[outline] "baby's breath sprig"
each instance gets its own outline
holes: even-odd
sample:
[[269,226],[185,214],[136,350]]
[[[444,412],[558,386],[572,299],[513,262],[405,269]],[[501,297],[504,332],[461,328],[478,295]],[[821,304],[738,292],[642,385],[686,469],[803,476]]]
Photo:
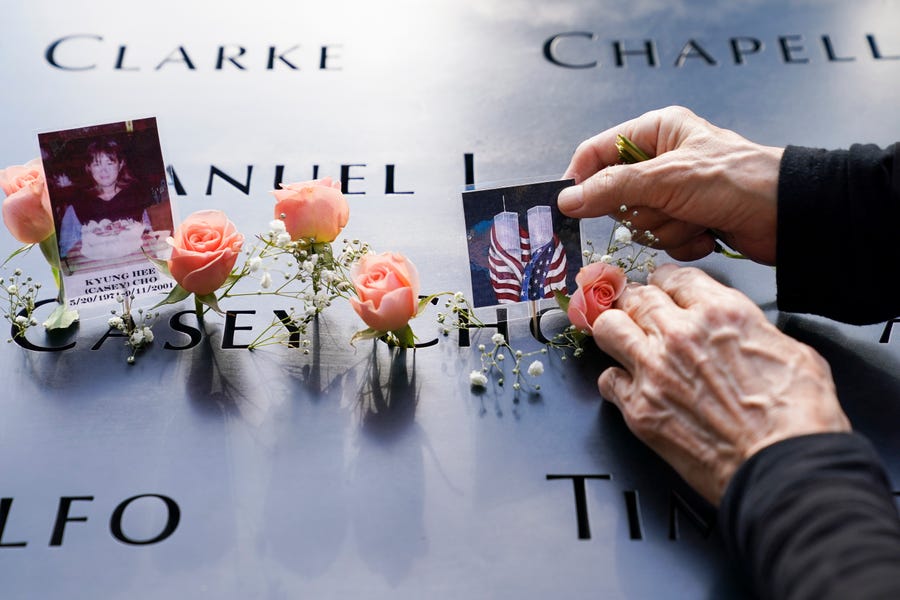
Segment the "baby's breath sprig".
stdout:
[[[452,294],[447,294],[450,296],[444,304],[444,309],[450,312],[438,312],[437,316],[437,320],[441,334],[447,337],[452,329],[459,329],[464,325],[467,327],[471,325],[476,327],[484,325],[474,316],[474,313],[470,304],[461,290]],[[471,323],[474,319],[475,323]]]
[[581,332],[573,325],[568,325],[563,331],[556,334],[546,345],[548,348],[557,350],[561,361],[568,360],[568,351],[571,351],[573,358],[579,358],[584,354],[583,344],[587,336]]
[[114,309],[110,312],[113,316],[108,319],[108,324],[110,328],[116,329],[123,333],[126,339],[125,343],[130,348],[130,354],[127,358],[128,364],[135,364],[137,353],[154,341],[152,326],[159,313],[137,308],[137,319],[132,312],[133,294],[126,291],[118,295],[116,299],[121,307],[121,312]]
[[[481,368],[473,371],[469,374],[469,382],[473,389],[485,388],[491,377],[495,378],[497,385],[504,386],[506,379],[505,365],[510,363],[513,377],[512,389],[517,392],[524,389],[539,393],[541,388],[540,384],[531,382],[545,371],[543,361],[534,359],[525,367],[525,362],[530,358],[548,353],[548,347],[562,347],[568,344],[563,337],[557,336],[544,347],[528,352],[524,352],[513,347],[502,333],[496,332],[491,337],[492,346],[489,350],[485,344],[479,344]],[[444,302],[444,309],[449,312],[438,312],[437,319],[441,333],[445,336],[453,329],[483,328],[487,326],[474,314],[473,307],[462,292],[455,292]]]
[[41,287],[39,282],[33,281],[32,277],[24,275],[21,269],[17,268],[8,279],[0,277],[0,287],[6,298],[3,310],[5,318],[11,322],[14,332],[13,337],[7,340],[11,343],[14,338],[24,336],[29,328],[39,323],[33,315],[36,297]]
[[295,308],[291,307],[288,312],[274,318],[248,346],[248,350],[274,345],[284,345],[302,349],[303,354],[308,355],[312,346],[311,340],[307,337],[310,325],[316,313],[310,314],[305,310],[298,313]]
[[[298,307],[291,309],[287,318],[276,317],[248,347],[252,349],[275,344],[283,344],[303,348],[307,354],[311,345],[305,337],[313,320],[338,299],[347,299],[352,295],[353,286],[349,273],[354,263],[372,250],[368,244],[357,239],[344,239],[341,249],[336,254],[330,243],[319,243],[309,239],[292,240],[282,220],[276,219],[270,223],[268,232],[258,237],[260,243],[251,249],[244,264],[233,276],[233,280],[223,291],[219,298],[268,295],[287,298],[297,303]],[[258,278],[259,288],[254,292],[233,292],[238,281],[247,277]]]
[[[620,267],[627,276],[636,273],[646,274],[651,272],[655,269],[657,252],[651,248],[660,240],[649,230],[639,231],[633,225],[632,221],[625,216],[629,209],[624,204],[619,207],[619,212],[622,216],[620,224],[611,230],[604,252],[597,252],[591,239],[585,242],[587,249],[582,253],[588,263],[602,262]],[[637,216],[638,211],[634,210],[629,217]]]
[[514,377],[512,388],[517,392],[523,389],[539,392],[541,388],[540,383],[532,383],[531,379],[538,377],[544,372],[544,364],[539,360],[532,360],[526,369],[522,366],[530,357],[547,354],[547,348],[526,352],[515,349],[509,344],[504,335],[498,332],[492,335],[491,340],[493,346],[489,350],[485,344],[479,344],[478,349],[480,353],[481,369],[472,371],[469,376],[471,386],[477,388],[486,387],[490,376],[494,376],[498,385],[503,386],[506,378],[504,367],[508,351],[512,365],[511,372]]

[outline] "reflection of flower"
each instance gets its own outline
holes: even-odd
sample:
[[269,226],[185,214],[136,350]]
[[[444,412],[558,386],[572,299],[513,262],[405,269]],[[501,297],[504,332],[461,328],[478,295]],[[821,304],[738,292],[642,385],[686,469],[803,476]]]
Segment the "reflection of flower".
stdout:
[[12,166],[0,171],[0,186],[7,196],[3,202],[2,211],[3,220],[9,230],[16,239],[23,243],[40,243],[54,233],[54,225],[50,205],[49,194],[46,187],[42,164],[39,159],[35,159],[22,166]]
[[349,272],[359,299],[350,297],[351,305],[364,322],[373,329],[382,332],[392,332],[400,330],[407,325],[409,320],[417,314],[418,308],[419,278],[416,268],[406,257],[395,253],[385,253],[377,255],[363,255]]
[[203,296],[213,293],[225,282],[235,264],[243,243],[243,236],[223,212],[214,210],[205,210],[194,213],[185,219],[169,239],[169,243],[172,247],[172,254],[168,261],[168,269],[172,276],[183,289],[198,296]]
[[283,221],[287,232],[293,241],[302,240],[317,242],[333,242],[349,220],[349,204],[340,189],[341,185],[339,181],[333,181],[329,176],[321,179],[299,183],[282,184],[282,189],[272,191],[277,200],[274,210],[275,218]]
[[574,326],[582,331],[589,331],[595,319],[603,312],[611,307],[613,302],[621,295],[626,283],[626,276],[622,269],[612,265],[601,262],[589,264],[582,268],[576,276],[577,289],[569,301],[567,312],[569,319]]

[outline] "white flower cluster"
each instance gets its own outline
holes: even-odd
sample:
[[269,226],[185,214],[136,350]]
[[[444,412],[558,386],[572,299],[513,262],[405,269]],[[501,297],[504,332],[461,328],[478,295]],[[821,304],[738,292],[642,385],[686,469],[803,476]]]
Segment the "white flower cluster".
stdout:
[[527,387],[538,393],[541,388],[540,384],[531,384],[524,376],[535,378],[543,374],[545,365],[539,360],[533,360],[523,374],[522,363],[524,359],[536,354],[547,354],[546,348],[527,353],[511,348],[504,335],[498,332],[491,336],[492,347],[489,351],[483,343],[478,346],[481,356],[482,369],[472,371],[469,375],[469,382],[472,387],[478,389],[486,388],[489,380],[488,374],[495,373],[497,378],[497,384],[503,386],[505,379],[502,364],[506,359],[506,355],[502,350],[507,350],[513,358],[513,364],[511,372],[514,377],[512,388],[518,393],[523,387]]
[[284,222],[279,219],[274,219],[269,224],[270,229],[267,235],[267,240],[274,246],[287,249],[294,245],[290,235],[286,230]]
[[469,376],[470,383],[472,387],[481,388],[485,388],[488,382],[488,377],[483,370],[473,370]]
[[353,263],[357,262],[362,255],[370,253],[371,249],[369,245],[357,239],[350,240],[344,239],[342,249],[335,259],[336,263],[348,269]]
[[[481,368],[470,372],[468,376],[469,383],[473,390],[482,390],[487,387],[492,374],[498,385],[503,386],[506,378],[506,368],[510,370],[514,378],[512,388],[517,392],[524,388],[539,392],[541,387],[539,384],[532,384],[528,378],[537,378],[544,373],[544,364],[539,360],[534,360],[524,369],[522,361],[534,355],[547,355],[547,347],[529,352],[523,352],[512,347],[504,334],[495,331],[490,338],[491,345],[490,350],[484,343],[477,346],[480,353]],[[448,335],[451,329],[479,329],[486,326],[474,314],[473,308],[462,291],[451,294],[447,293],[449,297],[444,303],[444,311],[438,313],[437,318],[440,331],[444,336]],[[512,367],[505,367],[511,361]]]
[[[11,322],[14,332],[13,337],[24,336],[29,327],[38,325],[37,319],[33,316],[36,296],[41,287],[41,283],[33,281],[30,276],[23,276],[22,270],[17,268],[8,279],[0,277],[0,288],[5,295],[7,301],[2,308],[5,318]],[[10,338],[8,342],[14,341]]]
[[437,321],[442,335],[447,336],[452,328],[456,328],[461,326],[460,317],[467,319],[471,312],[471,308],[468,303],[463,292],[457,291],[444,303],[444,307],[450,312],[439,312],[437,316]]
[[309,316],[313,316],[321,312],[331,305],[332,301],[331,295],[327,289],[321,289],[317,291],[307,290],[302,297],[306,304],[306,314]]
[[111,311],[113,316],[108,319],[107,323],[110,328],[120,331],[126,339],[126,345],[130,348],[131,352],[126,361],[130,364],[135,364],[137,353],[154,341],[154,335],[152,328],[152,322],[158,317],[158,313],[146,312],[140,307],[137,311],[139,321],[136,321],[132,312],[132,306],[133,296],[127,292],[117,295],[116,301],[120,303],[122,310],[120,315],[116,309]]
[[619,207],[620,218],[619,224],[612,229],[606,248],[598,252],[590,239],[585,243],[589,248],[582,253],[588,263],[601,262],[617,266],[623,270],[627,275],[636,273],[647,274],[653,271],[656,267],[655,258],[657,252],[649,250],[658,243],[659,239],[649,230],[639,231],[634,228],[631,219],[639,213],[635,210],[628,215],[628,207],[624,204]]
[[[269,223],[269,231],[259,237],[263,244],[250,250],[244,265],[237,274],[237,278],[250,277],[259,280],[259,289],[252,295],[271,295],[286,298],[296,302],[299,306],[291,308],[287,319],[275,318],[265,330],[249,345],[251,349],[274,344],[284,344],[294,347],[301,345],[308,354],[310,345],[307,340],[298,340],[298,336],[305,336],[310,322],[334,303],[336,299],[349,297],[353,290],[348,271],[360,258],[371,251],[369,245],[356,239],[344,239],[341,251],[335,251],[330,243],[318,243],[313,240],[291,240],[282,220],[276,219]],[[228,289],[220,299],[245,295]]]
[[147,344],[152,343],[154,336],[151,328],[145,325],[143,325],[130,334],[128,344],[135,348],[140,348]]

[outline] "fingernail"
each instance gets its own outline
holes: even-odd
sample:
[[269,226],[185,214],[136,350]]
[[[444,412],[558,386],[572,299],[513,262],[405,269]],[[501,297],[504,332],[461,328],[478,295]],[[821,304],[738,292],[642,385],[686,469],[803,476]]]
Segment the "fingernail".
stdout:
[[581,185],[576,185],[563,189],[558,196],[558,207],[564,213],[580,209],[583,203],[583,189]]

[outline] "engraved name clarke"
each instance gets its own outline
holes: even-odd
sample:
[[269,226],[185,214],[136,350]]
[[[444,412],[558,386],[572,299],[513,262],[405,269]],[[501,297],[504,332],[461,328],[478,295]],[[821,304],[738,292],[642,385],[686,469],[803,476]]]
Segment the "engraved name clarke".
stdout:
[[[249,49],[241,45],[219,45],[212,56],[201,54],[183,45],[179,45],[155,55],[151,62],[146,59],[146,48],[138,48],[136,52],[131,52],[127,44],[111,44],[103,36],[95,34],[74,34],[61,37],[50,43],[43,56],[50,66],[65,71],[88,71],[108,67],[115,71],[127,72],[149,70],[158,71],[175,69],[195,72],[199,67],[219,71],[227,70],[239,72],[254,69],[273,71],[299,71],[308,69],[322,71],[342,71],[340,62],[343,44],[323,44],[307,50],[298,43],[287,48],[269,44],[263,49]],[[133,57],[143,51],[145,56],[140,58]]]

